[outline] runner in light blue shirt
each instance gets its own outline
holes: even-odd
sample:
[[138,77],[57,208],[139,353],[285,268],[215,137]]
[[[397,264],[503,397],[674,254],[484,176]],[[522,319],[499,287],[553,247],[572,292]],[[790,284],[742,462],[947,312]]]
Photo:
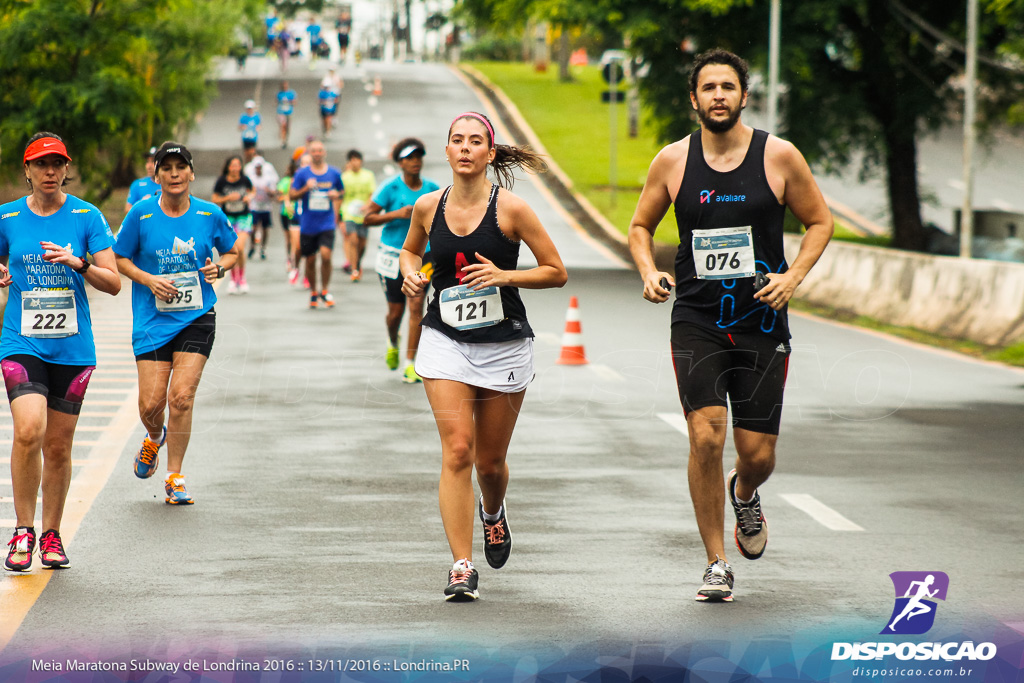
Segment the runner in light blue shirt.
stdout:
[[[425,147],[417,138],[405,138],[392,149],[392,158],[399,166],[402,172],[382,184],[366,207],[364,222],[366,226],[383,225],[376,263],[376,268],[387,302],[386,320],[388,343],[385,358],[387,366],[393,371],[399,366],[399,331],[408,299],[401,289],[403,280],[398,265],[399,255],[409,230],[413,204],[421,196],[440,188],[436,183],[421,176]],[[409,299],[409,317],[407,355],[403,379],[408,384],[422,381],[414,371],[414,362],[420,335],[420,324],[423,314],[425,296]],[[425,256],[422,271],[429,277],[432,272],[429,251]]]
[[[60,525],[71,478],[72,444],[82,404],[96,361],[91,315],[84,282],[99,291],[117,295],[121,285],[110,246],[112,239],[106,220],[96,207],[64,192],[71,159],[60,136],[42,131],[30,139],[23,156],[25,176],[32,190],[29,196],[0,206],[0,288],[9,288],[0,347],[0,363],[11,408],[14,437],[11,443],[10,466],[16,521],[4,567],[11,571],[29,571],[37,539],[34,524],[39,487],[43,491],[42,534],[38,538],[41,563],[50,569],[70,566],[60,535]],[[87,253],[92,253],[95,265],[86,260]]]
[[[133,345],[139,377],[139,411],[147,433],[134,460],[134,474],[141,479],[151,477],[158,468],[160,446],[168,444],[168,476],[164,483],[165,503],[177,505],[193,504],[180,471],[191,433],[194,397],[206,362],[212,350],[216,330],[214,281],[235,265],[241,249],[223,211],[213,203],[192,197],[189,188],[195,177],[191,152],[182,144],[168,140],[155,153],[156,177],[161,186],[161,195],[136,204],[124,219],[114,247],[119,271],[133,281]],[[220,253],[215,262],[213,249]]]
[[281,144],[282,149],[287,148],[287,142],[290,130],[290,118],[294,111],[294,105],[296,98],[296,92],[290,88],[287,81],[282,81],[276,97],[277,101],[277,109],[276,111],[279,125]]
[[259,130],[261,126],[261,118],[259,114],[256,110],[256,102],[251,99],[245,102],[245,111],[240,117],[238,126],[241,133],[243,148],[247,154],[247,161],[251,159],[250,153],[254,156],[258,141]]
[[159,193],[159,186],[154,180],[155,165],[153,161],[153,157],[156,151],[156,147],[151,147],[148,151],[145,157],[145,168],[146,172],[145,176],[137,179],[130,186],[125,206],[125,214],[129,211],[132,205],[142,200]]

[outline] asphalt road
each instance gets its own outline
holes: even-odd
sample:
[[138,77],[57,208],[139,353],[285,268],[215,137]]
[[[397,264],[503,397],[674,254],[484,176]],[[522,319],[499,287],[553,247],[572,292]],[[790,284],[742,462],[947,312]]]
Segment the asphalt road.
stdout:
[[[29,610],[0,657],[0,672],[21,672],[29,658],[186,658],[370,656],[469,658],[515,676],[568,653],[593,650],[636,658],[648,650],[741,651],[753,643],[875,638],[893,608],[893,570],[944,571],[950,577],[950,594],[930,637],[1018,638],[1024,631],[1024,554],[1016,527],[1024,515],[1019,466],[1024,373],[803,316],[793,316],[794,347],[776,473],[760,493],[772,530],[767,554],[755,563],[730,554],[736,573],[736,602],[725,606],[696,603],[704,558],[686,487],[686,446],[668,350],[668,308],[642,301],[638,276],[574,230],[526,178],[515,185],[543,218],[571,271],[566,288],[523,294],[537,337],[537,372],[510,448],[509,519],[516,539],[512,559],[500,572],[480,564],[482,600],[471,605],[442,601],[449,556],[437,508],[439,441],[421,385],[406,385],[384,366],[384,300],[372,274],[355,284],[336,274],[337,309],[309,311],[304,292],[285,284],[281,234],[275,232],[268,261],[250,264],[251,295],[220,298],[216,347],[203,379],[185,468],[196,505],[182,509],[163,505],[162,481],[135,479],[130,463],[143,432],[135,417],[125,291],[118,300],[97,301],[95,319],[106,332],[98,377],[122,377],[102,395],[91,389],[85,404],[104,398],[110,404],[96,420],[98,440],[76,448],[75,502],[86,509],[67,549],[75,565],[62,573],[0,577],[0,608]],[[345,68],[339,132],[328,141],[329,161],[341,164],[345,149],[359,147],[381,180],[390,143],[407,135],[421,136],[429,150],[424,174],[444,184],[450,176],[441,152],[451,116],[483,105],[444,65],[375,65]],[[222,82],[221,93],[188,141],[202,156],[203,181],[236,145],[239,105],[262,83],[263,140],[273,139],[273,68],[251,62],[247,73]],[[588,366],[556,365],[570,295],[579,297]],[[316,131],[315,72],[297,64],[289,77],[300,96],[293,140]],[[374,103],[365,87],[377,74],[385,91]],[[14,517],[11,504],[1,499],[0,518]],[[103,461],[110,477],[91,476]]]

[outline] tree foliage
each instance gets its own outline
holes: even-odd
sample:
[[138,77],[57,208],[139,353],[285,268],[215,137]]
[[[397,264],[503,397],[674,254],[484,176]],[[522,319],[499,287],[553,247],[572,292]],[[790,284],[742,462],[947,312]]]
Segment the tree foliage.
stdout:
[[[831,168],[844,167],[856,153],[863,153],[865,174],[877,168],[884,170],[893,225],[894,246],[918,250],[925,246],[926,233],[920,217],[920,193],[917,180],[917,142],[921,134],[959,120],[962,109],[966,2],[912,3],[913,9],[891,0],[783,0],[780,80],[787,87],[780,114],[781,134],[795,143],[809,160]],[[660,121],[664,138],[677,139],[696,127],[688,100],[687,72],[694,52],[717,46],[735,51],[766,72],[769,17],[769,2],[630,0],[626,3],[639,10],[630,22],[635,48],[651,66],[641,88]],[[1002,119],[1019,90],[1020,79],[991,61],[981,63],[979,73],[985,84],[985,114]],[[989,4],[981,20],[980,51],[994,55],[1007,39],[1007,13],[1000,17]]]
[[66,139],[77,173],[87,187],[87,196],[95,200],[108,196],[118,175],[123,177],[147,147],[174,136],[208,105],[212,87],[208,80],[213,56],[223,54],[235,39],[235,30],[256,17],[263,7],[262,0],[35,0],[0,0],[0,143],[6,152],[1,169],[7,179],[21,175],[20,153],[30,135],[41,130],[53,131]]
[[[926,234],[920,215],[920,192],[917,181],[917,142],[922,134],[959,121],[962,112],[966,0],[921,3],[902,0],[782,0],[781,80],[786,89],[780,112],[780,134],[794,142],[809,160],[828,170],[844,169],[853,157],[863,159],[862,174],[881,172],[885,175],[896,247],[923,249]],[[628,37],[632,49],[647,67],[640,87],[663,141],[679,139],[697,127],[689,101],[688,72],[695,53],[718,45],[744,56],[763,75],[767,69],[770,0],[461,0],[466,7],[477,8],[477,19],[515,26],[515,17],[547,15],[587,21],[610,34]],[[979,109],[983,122],[1024,121],[1024,38],[1024,0],[981,0],[979,76],[982,82]]]

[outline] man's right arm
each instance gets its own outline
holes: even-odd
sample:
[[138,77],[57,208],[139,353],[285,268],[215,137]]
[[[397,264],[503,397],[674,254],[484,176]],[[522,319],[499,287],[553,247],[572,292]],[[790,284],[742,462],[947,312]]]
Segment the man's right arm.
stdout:
[[628,234],[629,249],[643,281],[644,287],[643,295],[645,299],[657,303],[665,302],[669,298],[670,292],[661,286],[660,281],[664,277],[670,284],[675,285],[673,274],[657,270],[654,258],[653,235],[672,202],[668,188],[672,172],[679,163],[677,145],[671,145],[662,149],[652,162],[635,211],[630,223]]

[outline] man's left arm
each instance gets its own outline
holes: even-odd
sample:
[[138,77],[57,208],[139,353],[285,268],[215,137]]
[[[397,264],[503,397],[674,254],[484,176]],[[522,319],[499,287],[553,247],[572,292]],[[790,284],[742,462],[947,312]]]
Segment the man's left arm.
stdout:
[[797,288],[820,257],[832,236],[834,225],[832,215],[804,157],[793,144],[775,139],[775,143],[781,143],[771,156],[773,165],[784,180],[783,202],[806,229],[797,257],[784,274],[769,274],[770,281],[760,299],[774,304],[773,308],[780,308],[788,302]]

